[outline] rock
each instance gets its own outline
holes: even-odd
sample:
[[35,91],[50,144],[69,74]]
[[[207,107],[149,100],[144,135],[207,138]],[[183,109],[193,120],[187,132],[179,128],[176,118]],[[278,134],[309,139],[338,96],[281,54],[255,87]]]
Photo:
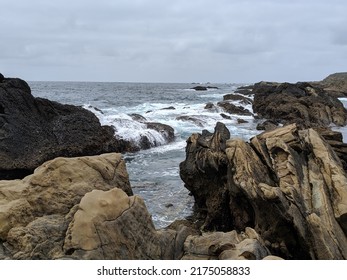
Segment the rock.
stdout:
[[165,124],[153,122],[147,122],[146,125],[147,125],[147,129],[151,129],[156,131],[160,133],[166,141],[168,143],[172,142],[175,138],[174,129],[170,126]]
[[219,115],[225,119],[229,119],[230,121],[231,117],[223,113],[222,113]]
[[81,259],[103,259],[126,260],[167,259],[173,259],[175,251],[175,244],[176,232],[172,230],[168,230],[156,231],[151,218],[142,199],[137,196],[128,197],[121,189],[113,189],[108,191],[95,190],[85,195],[80,202],[79,207],[72,220],[67,231],[63,248],[64,252],[74,258]]
[[224,95],[223,98],[224,101],[240,101],[242,104],[247,105],[251,105],[253,103],[252,99],[248,98],[238,94],[226,94],[228,95]]
[[249,123],[248,121],[240,118],[238,118],[237,121],[238,124]]
[[258,124],[256,127],[257,130],[263,130],[267,131],[275,129],[278,127],[278,123],[274,121],[270,120],[267,120],[263,122]]
[[194,197],[198,208],[204,215],[204,229],[228,231],[235,230],[239,233],[249,227],[253,228],[264,241],[271,254],[287,259],[347,259],[347,178],[339,158],[329,144],[314,129],[300,129],[294,124],[263,133],[251,139],[251,144],[239,139],[228,139],[225,127],[222,134],[220,124],[213,135],[193,134],[187,141],[186,160],[180,164],[180,175],[186,187]]
[[343,126],[347,124],[347,111],[339,100],[330,96],[323,90],[308,83],[299,83],[295,84],[285,83],[281,84],[273,83],[262,83],[254,84],[253,91],[254,95],[253,111],[263,118],[276,121],[278,120],[285,124],[296,123],[303,125],[305,127],[324,127],[334,123],[339,126]]
[[250,86],[244,86],[238,87],[235,91],[235,93],[237,93],[245,95],[252,95],[253,93],[252,94],[253,89],[253,85],[248,85]]
[[2,83],[3,82],[5,78],[4,78],[3,74],[0,73],[0,83]]
[[176,120],[191,122],[200,127],[204,127],[205,126],[205,122],[204,122],[197,117],[193,116],[179,116],[175,118],[177,119]]
[[0,139],[2,148],[0,151],[0,179],[6,179],[21,178],[33,172],[34,169],[44,162],[59,156],[71,157],[85,155],[93,155],[122,150],[122,140],[117,140],[114,136],[114,130],[108,126],[101,126],[99,121],[95,115],[89,111],[80,107],[70,105],[66,105],[40,98],[34,98],[31,94],[30,88],[25,81],[18,79],[5,79],[0,85]]
[[172,106],[168,107],[167,107],[160,109],[163,110],[176,110],[176,108]]
[[202,235],[188,236],[184,244],[184,250],[185,254],[182,259],[205,260],[217,259],[224,260],[259,260],[269,256],[269,252],[260,236],[251,228],[246,228],[245,232],[239,233],[235,231],[225,232],[212,232],[202,233]]
[[106,191],[116,188],[122,189],[127,195],[132,195],[125,163],[119,154],[112,153],[98,156],[70,158],[57,158],[47,162],[35,170],[34,174],[27,176],[22,180],[0,181],[0,242],[5,248],[5,258],[16,259],[48,259],[59,258],[63,256],[62,248],[66,231],[75,213],[82,198],[88,193],[94,190]]
[[325,78],[325,79],[318,83],[318,85],[322,86],[326,92],[330,95],[334,97],[346,97],[347,95],[347,72],[341,72],[343,73],[338,73],[332,74]]
[[129,115],[134,121],[135,121],[143,123],[147,121],[147,119],[141,115],[139,114],[134,113]]
[[200,86],[196,86],[190,89],[193,89],[197,91],[205,91],[209,89],[218,89],[218,87],[212,86],[202,86],[198,85]]
[[235,105],[227,101],[222,101],[217,103],[218,106],[223,108],[225,112],[229,113],[230,114],[234,114],[247,116],[251,116],[253,114],[248,110],[244,108],[245,107]]
[[204,109],[215,109],[215,105],[211,102],[209,102],[205,105]]

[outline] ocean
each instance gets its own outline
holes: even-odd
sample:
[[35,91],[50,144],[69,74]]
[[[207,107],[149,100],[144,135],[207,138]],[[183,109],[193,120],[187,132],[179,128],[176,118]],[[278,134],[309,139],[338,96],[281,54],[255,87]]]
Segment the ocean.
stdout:
[[[193,198],[185,187],[179,176],[179,163],[185,159],[186,140],[193,133],[199,133],[204,129],[213,132],[216,122],[223,122],[231,132],[232,137],[238,137],[247,141],[259,132],[256,127],[258,121],[251,116],[230,115],[217,106],[210,109],[205,109],[206,103],[216,103],[223,100],[223,96],[234,92],[241,84],[212,84],[218,89],[212,88],[202,92],[191,89],[197,84],[169,83],[124,83],[90,82],[29,82],[33,95],[66,104],[81,106],[91,111],[99,118],[102,125],[110,125],[114,127],[118,135],[128,140],[139,141],[141,135],[145,135],[160,146],[137,152],[124,154],[130,181],[134,193],[143,198],[157,228],[163,228],[178,219],[182,219],[189,216],[193,213]],[[175,141],[167,144],[160,134],[155,131],[146,129],[143,124],[132,119],[130,114],[139,114],[151,122],[158,122],[169,125],[175,129]],[[194,122],[178,118],[182,116],[189,116],[199,121]],[[247,123],[238,124],[237,118],[245,119]],[[241,105],[252,112],[252,105]],[[227,115],[230,119],[222,118],[221,113]],[[238,100],[232,103],[239,105]]]

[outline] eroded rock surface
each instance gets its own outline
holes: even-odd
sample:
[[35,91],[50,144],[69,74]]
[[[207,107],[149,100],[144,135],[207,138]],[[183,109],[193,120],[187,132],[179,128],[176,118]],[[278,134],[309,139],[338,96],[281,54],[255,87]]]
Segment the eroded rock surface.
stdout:
[[288,259],[347,259],[347,179],[341,161],[329,144],[313,129],[300,129],[294,124],[260,134],[247,143],[239,139],[229,139],[227,129],[218,123],[214,134],[194,134],[187,140],[186,159],[180,166],[180,173],[185,185],[193,193],[197,205],[206,216],[203,228],[227,231],[234,230],[243,231],[248,227],[254,228],[261,237],[272,254]]

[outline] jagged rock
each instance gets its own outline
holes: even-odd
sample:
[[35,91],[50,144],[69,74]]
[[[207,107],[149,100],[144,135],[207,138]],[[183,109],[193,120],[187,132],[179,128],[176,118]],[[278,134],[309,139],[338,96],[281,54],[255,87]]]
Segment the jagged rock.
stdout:
[[121,151],[123,143],[114,137],[114,130],[108,126],[101,126],[99,121],[95,115],[89,111],[80,107],[70,105],[66,105],[40,98],[34,98],[31,94],[30,88],[25,81],[18,79],[12,79],[6,78],[0,85],[0,139],[1,143],[0,158],[0,179],[5,179],[22,178],[31,173],[37,167],[44,162],[59,156],[64,156],[69,157],[87,155],[94,155],[108,152]]
[[280,121],[285,124],[294,123],[302,124],[305,127],[314,127],[327,126],[333,123],[340,126],[347,125],[347,111],[338,99],[330,96],[321,88],[308,83],[299,83],[295,84],[285,83],[282,84],[261,82],[254,85],[253,90],[254,95],[253,109],[260,117],[276,121]]
[[218,102],[217,105],[225,110],[225,112],[229,113],[230,114],[234,114],[247,116],[251,116],[253,114],[248,110],[244,108],[245,107],[235,105],[227,101],[220,101],[222,102]]
[[347,259],[347,178],[340,160],[329,144],[313,129],[299,129],[296,125],[292,124],[253,137],[250,144],[238,139],[226,140],[217,129],[213,135],[194,134],[187,140],[186,160],[180,164],[180,174],[186,186],[194,196],[197,205],[205,214],[204,229],[231,230],[243,231],[248,227],[254,228],[264,241],[271,254],[288,259]]

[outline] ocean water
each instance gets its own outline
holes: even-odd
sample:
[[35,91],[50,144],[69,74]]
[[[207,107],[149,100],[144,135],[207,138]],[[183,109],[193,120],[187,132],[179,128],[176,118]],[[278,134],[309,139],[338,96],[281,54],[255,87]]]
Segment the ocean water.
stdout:
[[[224,112],[230,119],[225,119],[220,115],[224,111],[220,108],[205,109],[205,105],[209,102],[216,103],[223,100],[223,95],[231,93],[242,84],[213,84],[219,88],[206,91],[196,91],[190,88],[196,85],[190,84],[133,83],[63,82],[29,82],[33,96],[41,97],[67,104],[81,106],[95,113],[103,125],[111,125],[115,127],[117,134],[124,138],[135,142],[139,140],[141,135],[145,135],[159,146],[150,149],[124,155],[130,180],[134,193],[139,195],[143,198],[157,228],[165,227],[175,220],[187,217],[192,214],[194,201],[179,176],[179,163],[185,159],[186,140],[193,133],[201,132],[204,128],[213,132],[216,122],[221,121],[227,126],[233,137],[238,137],[247,140],[260,132],[255,129],[257,122],[252,116],[246,116],[230,115]],[[160,134],[155,131],[144,128],[143,124],[133,120],[128,114],[141,114],[150,122],[159,122],[172,126],[175,131],[175,141],[168,145]],[[182,116],[189,116],[199,120],[195,122],[176,119]],[[237,118],[246,119],[248,123],[238,124]],[[243,106],[252,111],[251,105]]]

